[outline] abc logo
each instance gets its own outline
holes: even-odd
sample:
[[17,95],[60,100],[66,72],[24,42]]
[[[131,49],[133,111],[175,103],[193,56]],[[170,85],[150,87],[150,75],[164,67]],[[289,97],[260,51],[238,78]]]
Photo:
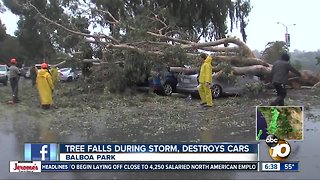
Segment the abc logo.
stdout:
[[269,151],[270,157],[277,161],[281,161],[286,159],[290,154],[291,152],[291,148],[290,144],[286,141],[281,139],[279,139],[274,135],[269,135],[266,139],[266,144],[270,147]]

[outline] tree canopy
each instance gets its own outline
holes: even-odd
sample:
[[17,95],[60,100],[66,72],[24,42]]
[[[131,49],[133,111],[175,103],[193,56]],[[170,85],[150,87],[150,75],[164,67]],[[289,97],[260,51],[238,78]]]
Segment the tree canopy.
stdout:
[[230,19],[230,31],[234,30],[234,25],[239,25],[243,36],[244,41],[246,41],[246,35],[245,28],[247,24],[247,20],[246,19],[251,9],[249,1],[238,0],[234,1],[230,0],[141,0],[97,0],[93,1],[97,7],[93,14],[102,16],[107,21],[99,21],[100,25],[109,27],[111,32],[118,31],[120,30],[113,27],[112,20],[114,19],[104,12],[106,11],[110,12],[118,21],[128,22],[129,25],[137,24],[141,27],[148,25],[150,30],[159,30],[163,34],[178,35],[196,42],[203,38],[209,41],[225,37],[228,32],[228,27],[227,20]]
[[20,44],[16,37],[10,36],[11,35],[6,35],[6,38],[2,41],[0,43],[0,59],[1,63],[9,63],[9,60],[14,57],[18,59],[19,64],[24,64],[22,63],[29,64],[31,63],[29,59],[26,57],[26,53],[27,54],[25,50]]
[[19,1],[15,0],[3,0],[5,6],[10,9],[13,13],[20,16],[16,35],[21,43],[27,50],[30,58],[41,58],[50,57],[56,50],[68,53],[74,50],[78,50],[77,45],[83,40],[73,34],[68,34],[63,30],[38,17],[38,12],[28,6],[30,4],[37,8],[39,12],[49,19],[77,32],[90,33],[88,29],[90,25],[94,29],[101,28],[108,29],[114,38],[122,42],[134,42],[138,40],[149,40],[155,38],[143,35],[146,31],[159,33],[159,34],[197,42],[201,39],[209,41],[220,39],[225,37],[228,32],[234,30],[234,27],[239,27],[245,42],[247,36],[245,30],[248,15],[251,9],[249,0],[141,0],[84,0],[80,1],[70,0],[23,0]]
[[[4,40],[6,36],[6,28],[4,24],[2,24],[1,18],[0,20],[0,42]],[[1,2],[0,3],[0,13],[4,13],[5,11],[5,9]]]
[[[33,59],[49,59],[55,57],[56,54],[60,52],[70,52],[72,48],[77,45],[79,41],[79,37],[75,37],[57,28],[46,22],[38,16],[36,11],[26,8],[26,5],[29,3],[33,4],[40,12],[45,14],[49,18],[55,21],[62,23],[68,27],[72,25],[76,28],[83,25],[83,23],[78,23],[84,19],[80,18],[75,18],[68,14],[64,12],[63,7],[58,0],[52,0],[48,1],[44,0],[36,0],[28,1],[24,0],[20,1],[10,0],[3,0],[5,6],[11,10],[15,14],[19,16],[20,18],[18,22],[18,28],[15,34],[23,47],[27,50],[28,54],[28,58]],[[86,27],[89,25],[87,23]]]
[[[129,85],[141,79],[140,75],[151,75],[150,71],[155,68],[159,62],[166,66],[189,64],[190,60],[199,55],[199,49],[215,53],[215,60],[229,63],[231,71],[238,75],[245,74],[269,74],[274,60],[278,58],[278,54],[288,49],[283,42],[273,42],[268,44],[262,56],[267,62],[257,58],[245,43],[247,38],[245,29],[248,22],[247,18],[251,10],[250,1],[246,0],[79,0],[3,0],[4,5],[20,17],[16,34],[20,42],[29,54],[29,58],[39,58],[52,59],[56,58],[56,54],[78,55],[80,50],[83,54],[80,58],[85,63],[97,62],[102,63],[111,63],[112,67],[119,61],[124,62],[124,68],[116,72],[125,74],[117,77],[128,80]],[[319,79],[309,72],[305,72],[301,84],[312,84]],[[235,37],[226,37],[237,26],[242,35],[242,41]],[[93,55],[100,57],[98,61],[94,59],[88,60]],[[218,68],[217,71],[221,72],[224,70]],[[114,82],[124,82],[119,79]],[[97,80],[105,78],[99,76]],[[99,72],[102,76],[106,74]],[[232,44],[237,46],[228,46]]]

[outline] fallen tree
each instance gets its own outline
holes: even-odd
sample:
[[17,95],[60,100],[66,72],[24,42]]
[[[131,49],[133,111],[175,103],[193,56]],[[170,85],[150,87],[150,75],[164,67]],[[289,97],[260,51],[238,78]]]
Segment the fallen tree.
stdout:
[[[265,60],[257,58],[247,45],[242,41],[235,37],[222,38],[212,42],[195,42],[190,40],[179,38],[180,34],[184,34],[181,32],[177,32],[173,34],[168,33],[163,33],[163,30],[172,28],[164,21],[160,20],[158,15],[154,14],[154,16],[148,18],[163,25],[157,31],[148,29],[142,30],[127,24],[116,18],[111,12],[98,9],[90,9],[102,13],[104,17],[108,19],[108,23],[120,29],[125,27],[128,33],[141,33],[150,40],[139,41],[141,40],[127,42],[125,39],[119,39],[113,36],[100,33],[94,34],[86,33],[71,29],[48,18],[44,15],[32,4],[28,4],[26,7],[36,12],[39,17],[40,17],[48,23],[64,30],[72,34],[85,37],[87,42],[98,45],[105,51],[114,50],[128,51],[143,55],[149,55],[150,57],[159,56],[165,57],[164,59],[168,60],[173,56],[178,55],[173,53],[169,55],[164,51],[169,51],[172,49],[178,49],[191,59],[199,59],[199,50],[205,50],[212,55],[215,61],[229,63],[232,71],[235,75],[241,75],[248,74],[262,76],[264,81],[270,82],[270,76],[272,65],[266,62]],[[320,82],[320,74],[303,69],[301,78],[297,78],[291,73],[289,77],[290,79],[289,84],[296,88],[303,86],[313,86]],[[106,58],[100,59],[85,59],[82,61],[89,63],[102,64],[110,60]],[[199,68],[172,68],[171,70],[176,72],[187,71],[199,71]],[[223,68],[214,68],[215,72],[225,71]],[[179,58],[185,58],[182,54]]]

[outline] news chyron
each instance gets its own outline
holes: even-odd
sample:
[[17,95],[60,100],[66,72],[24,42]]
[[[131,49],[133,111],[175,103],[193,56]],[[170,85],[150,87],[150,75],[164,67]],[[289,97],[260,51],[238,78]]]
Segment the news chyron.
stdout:
[[259,143],[230,143],[222,142],[220,143],[188,144],[112,144],[108,143],[96,144],[78,144],[25,144],[25,157],[24,161],[10,161],[10,172],[60,172],[95,171],[99,172],[106,171],[184,171],[207,170],[227,170],[254,171],[258,171],[259,151]]
[[[272,161],[278,161],[282,162],[286,161],[291,160],[290,155],[294,153],[289,141],[303,141],[303,130],[304,110],[302,106],[257,106],[256,109],[256,140],[260,141],[265,142],[268,148],[268,154]],[[267,167],[273,167],[269,163]]]

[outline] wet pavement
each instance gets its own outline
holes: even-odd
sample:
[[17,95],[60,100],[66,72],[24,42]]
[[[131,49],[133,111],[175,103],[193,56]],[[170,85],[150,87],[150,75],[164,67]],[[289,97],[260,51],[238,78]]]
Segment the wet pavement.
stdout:
[[[276,173],[260,172],[254,173],[250,172],[216,171],[170,172],[135,172],[63,173],[9,173],[9,161],[16,160],[23,160],[24,142],[91,142],[136,143],[197,143],[220,142],[245,142],[254,141],[255,137],[255,110],[255,106],[264,102],[253,98],[251,104],[241,105],[247,99],[243,97],[231,98],[223,98],[216,101],[216,106],[223,106],[223,108],[208,112],[196,106],[197,100],[186,102],[178,97],[167,97],[182,102],[174,105],[166,99],[159,101],[158,106],[163,110],[148,112],[145,107],[134,106],[129,108],[92,110],[79,115],[67,113],[66,109],[60,108],[58,110],[42,111],[31,103],[23,103],[13,106],[7,105],[5,93],[8,93],[8,88],[0,85],[0,96],[4,97],[0,103],[0,179],[42,179],[46,178],[55,179],[258,179],[314,179],[319,178],[320,167],[317,141],[320,136],[320,106],[316,106],[318,101],[314,101],[306,95],[307,90],[301,90],[296,98],[292,98],[295,92],[289,92],[289,99],[296,105],[303,105],[308,107],[305,114],[304,127],[304,141],[290,141],[292,152],[288,160],[300,161],[300,172]],[[262,143],[260,160],[271,161],[267,151],[267,146]],[[150,117],[145,119],[138,119],[143,116]],[[159,116],[165,113],[165,118]],[[181,108],[180,104],[187,105]],[[169,111],[168,108],[172,109],[176,111]],[[166,102],[169,105],[161,105]],[[174,113],[181,110],[179,114]],[[154,108],[149,105],[149,109]],[[233,116],[229,117],[230,112]],[[90,121],[83,120],[90,119]]]

